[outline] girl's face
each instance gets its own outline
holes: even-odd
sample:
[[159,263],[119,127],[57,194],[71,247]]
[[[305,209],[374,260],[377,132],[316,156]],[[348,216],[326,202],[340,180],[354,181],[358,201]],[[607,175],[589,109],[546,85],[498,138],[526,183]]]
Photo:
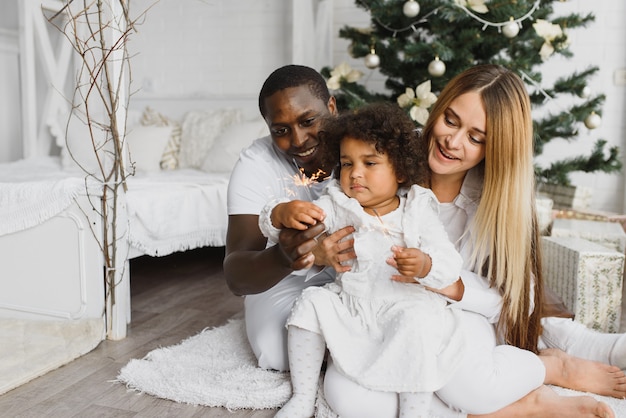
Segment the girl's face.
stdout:
[[475,92],[469,92],[459,96],[451,102],[449,107],[439,116],[433,127],[428,162],[433,175],[440,175],[464,176],[468,170],[480,163],[485,158],[486,115],[482,101],[479,94]]
[[357,199],[366,212],[373,215],[383,215],[392,211],[398,206],[396,195],[399,186],[399,182],[387,155],[379,153],[373,144],[349,136],[342,139],[340,146],[340,182],[343,192],[350,197]]

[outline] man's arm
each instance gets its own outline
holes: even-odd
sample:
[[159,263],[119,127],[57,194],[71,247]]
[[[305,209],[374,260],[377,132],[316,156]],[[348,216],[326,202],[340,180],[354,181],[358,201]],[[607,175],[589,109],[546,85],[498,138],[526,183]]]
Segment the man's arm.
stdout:
[[266,239],[262,234],[259,228],[257,215],[229,215],[229,219],[226,243],[226,252],[223,265],[226,281],[230,289],[234,294],[241,295],[260,293],[269,289],[293,271],[303,268],[311,264],[314,258],[311,252],[316,245],[314,238],[324,230],[324,224],[316,225],[304,231],[299,231],[288,229],[281,231],[278,244],[266,249]]

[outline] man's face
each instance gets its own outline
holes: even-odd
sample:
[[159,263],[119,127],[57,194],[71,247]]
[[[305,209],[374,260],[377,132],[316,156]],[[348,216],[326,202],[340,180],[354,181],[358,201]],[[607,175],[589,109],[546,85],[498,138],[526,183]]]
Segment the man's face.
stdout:
[[276,146],[290,158],[294,159],[299,166],[304,169],[305,173],[309,176],[316,174],[319,169],[325,169],[320,166],[318,149],[319,144],[318,133],[322,119],[327,115],[336,113],[335,102],[333,98],[327,104],[312,94],[306,85],[281,90],[265,99],[265,106],[266,110],[265,119],[270,131],[271,136]]

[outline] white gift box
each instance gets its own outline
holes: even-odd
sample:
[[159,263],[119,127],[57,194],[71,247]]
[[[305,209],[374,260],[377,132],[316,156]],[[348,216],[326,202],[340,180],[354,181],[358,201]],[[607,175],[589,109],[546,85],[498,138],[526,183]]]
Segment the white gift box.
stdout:
[[620,224],[613,222],[606,222],[593,220],[571,219],[554,219],[551,232],[551,236],[556,237],[573,237],[582,238],[599,244],[615,250],[621,253],[626,253],[626,233]]
[[546,285],[560,295],[567,307],[575,313],[575,320],[591,328],[604,332],[618,332],[620,326],[622,291],[622,281],[624,269],[624,254],[596,243],[580,238],[552,237],[542,237],[543,263],[543,271]]

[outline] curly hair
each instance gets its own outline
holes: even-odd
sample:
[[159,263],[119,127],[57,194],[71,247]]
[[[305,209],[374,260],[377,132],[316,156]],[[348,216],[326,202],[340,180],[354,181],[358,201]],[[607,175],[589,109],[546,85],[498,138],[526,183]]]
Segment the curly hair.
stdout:
[[[319,133],[321,141],[322,160],[325,166],[338,168],[340,158],[340,143],[343,138],[350,137],[375,145],[377,151],[387,155],[397,177],[404,180],[399,185],[407,188],[414,184],[425,184],[428,175],[427,162],[427,155],[420,146],[419,136],[414,123],[406,113],[395,104],[388,102],[380,102],[368,104],[356,109],[345,112],[336,117],[331,117],[324,120]],[[335,168],[335,177],[339,176],[339,170]]]

